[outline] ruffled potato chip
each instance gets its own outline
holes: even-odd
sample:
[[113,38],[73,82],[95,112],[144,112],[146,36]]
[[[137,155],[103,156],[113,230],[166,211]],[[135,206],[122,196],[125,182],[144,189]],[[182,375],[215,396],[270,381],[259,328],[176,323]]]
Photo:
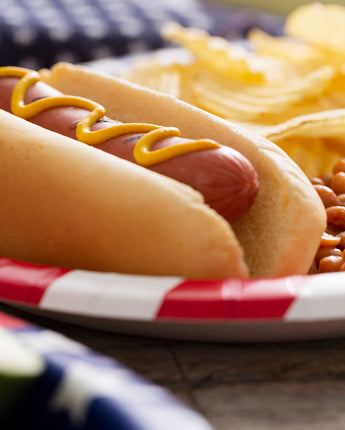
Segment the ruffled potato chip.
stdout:
[[345,109],[332,110],[293,118],[285,122],[273,127],[262,129],[259,133],[279,146],[299,165],[308,177],[320,176],[331,173],[332,167],[339,158],[345,157]]
[[130,80],[139,84],[155,90],[161,92],[172,95],[178,98],[181,97],[181,93],[180,89],[182,76],[184,74],[179,70],[184,66],[177,64],[167,65],[163,65],[158,62],[153,60],[149,63],[144,60],[137,60],[130,72],[123,73],[121,76],[126,79]]
[[161,36],[180,46],[182,51],[189,54],[189,62],[173,61],[170,65],[152,61],[152,56],[134,67],[128,79],[157,90],[168,93],[200,108],[244,126],[276,143],[296,161],[309,177],[330,173],[331,166],[341,157],[345,156],[345,6],[315,3],[299,7],[287,17],[284,37],[272,36],[258,29],[251,30],[244,44],[238,44],[218,37],[214,37],[201,30],[183,27],[171,23],[163,28]]
[[[140,61],[133,69],[132,73],[121,76],[141,85],[172,95],[222,117],[233,120],[242,121],[249,121],[264,124],[276,124],[290,118],[289,114],[294,111],[294,115],[301,115],[312,111],[317,105],[317,101],[331,84],[334,74],[333,68],[324,66],[307,74],[289,79],[269,82],[264,85],[258,84],[245,84],[230,80],[208,68],[201,67],[194,64],[178,64],[162,65],[157,62]],[[323,103],[325,109],[338,107],[339,100],[334,99],[331,105],[326,98]]]
[[[228,78],[250,83],[251,82],[263,82],[265,78],[264,74],[258,66],[258,62],[253,61],[253,55],[241,46],[233,44],[229,44],[226,40],[220,37],[212,37],[202,30],[194,28],[184,28],[176,23],[167,23],[162,30],[162,36],[166,39],[179,44],[188,50],[194,55],[195,61]],[[261,57],[259,63],[262,64]]]
[[345,8],[337,4],[330,4],[326,5],[319,3],[314,3],[296,8],[287,18],[285,28],[286,34],[306,41],[314,45],[319,46],[339,56],[344,60],[345,56],[345,30],[344,26],[345,18]]
[[339,69],[343,66],[343,59],[328,50],[304,40],[288,37],[278,37],[272,36],[259,29],[252,29],[248,35],[248,39],[255,52],[263,56],[284,59],[289,65],[290,74],[294,73],[297,75],[305,73],[325,65],[331,65]]
[[329,85],[333,75],[333,68],[325,66],[306,75],[281,82],[275,82],[269,83],[264,86],[256,85],[247,85],[235,83],[218,76],[213,73],[206,70],[200,70],[195,74],[193,82],[191,83],[194,96],[194,104],[202,108],[227,119],[266,123],[273,120],[272,115],[283,115],[293,106],[303,102],[308,102],[313,103],[316,97],[320,96]]

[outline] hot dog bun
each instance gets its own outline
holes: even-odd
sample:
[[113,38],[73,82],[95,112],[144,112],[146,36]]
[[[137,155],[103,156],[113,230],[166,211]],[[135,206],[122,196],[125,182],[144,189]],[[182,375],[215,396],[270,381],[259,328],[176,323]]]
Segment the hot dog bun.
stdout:
[[[249,269],[250,276],[256,277],[281,276],[308,272],[320,242],[320,238],[326,226],[326,215],[321,201],[308,179],[297,165],[276,145],[258,136],[231,123],[176,99],[85,67],[61,63],[41,72],[42,80],[66,94],[83,96],[98,102],[105,106],[108,116],[123,122],[147,122],[161,125],[178,127],[184,136],[195,139],[205,137],[213,139],[224,145],[231,146],[246,156],[254,166],[259,176],[260,188],[254,204],[246,215],[231,227],[244,251],[246,264]],[[203,274],[199,270],[204,263],[200,259],[194,271],[188,271],[187,276],[202,277],[244,276],[245,270],[240,262],[242,254],[231,231],[217,216],[204,208],[202,212],[208,215],[210,226],[201,228],[200,222],[189,222],[184,220],[184,216],[176,219],[176,210],[165,195],[165,216],[183,224],[180,228],[189,234],[190,241],[207,234],[209,244],[201,248],[196,244],[190,252],[188,258],[197,259],[191,252],[206,253],[205,259],[214,269],[218,262],[210,262],[222,249],[229,265],[226,271],[224,259],[219,259],[220,268],[209,272],[204,267]],[[148,218],[155,219],[152,211],[163,210],[163,203],[157,193],[155,180],[153,178],[145,192],[151,195]],[[169,240],[166,252],[176,260],[174,264],[186,258],[186,254],[182,252],[183,245],[180,246],[181,252],[168,249],[171,245]],[[160,179],[159,184],[164,184],[164,190],[159,192],[160,197],[170,188],[176,190],[177,184]],[[141,236],[130,235],[133,242],[129,248],[134,250],[143,234],[143,226],[136,229],[141,231]],[[160,246],[157,241],[151,240],[153,249],[150,255],[153,257],[159,253]],[[194,212],[196,203],[187,202],[184,197],[186,214],[191,206]],[[162,267],[157,273],[168,271],[166,259],[163,271]],[[130,171],[136,174],[140,170],[134,170],[131,166]],[[141,193],[134,200],[144,198]],[[215,228],[218,232],[215,237],[212,232]],[[197,207],[201,210],[200,199]],[[169,213],[174,209],[174,217]],[[143,257],[140,251],[136,256]],[[191,267],[197,263],[190,262]],[[190,196],[196,194],[189,191]],[[176,250],[176,243],[172,248]]]
[[52,132],[0,110],[0,148],[1,152],[0,171],[0,222],[1,228],[0,255],[31,262],[72,268],[163,275],[176,275],[194,278],[218,278],[231,276],[248,277],[248,270],[243,259],[243,252],[234,234],[226,221],[203,203],[201,195],[188,186],[61,135]]

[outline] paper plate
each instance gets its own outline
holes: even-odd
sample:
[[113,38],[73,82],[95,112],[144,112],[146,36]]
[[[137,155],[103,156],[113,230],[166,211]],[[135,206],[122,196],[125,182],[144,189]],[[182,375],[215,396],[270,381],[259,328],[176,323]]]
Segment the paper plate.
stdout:
[[228,279],[212,281],[200,281],[174,277],[145,276],[75,270],[33,265],[7,259],[0,259],[0,300],[7,303],[44,316],[76,324],[120,333],[203,341],[241,342],[297,340],[332,338],[345,335],[345,274],[341,272],[270,279]]
[[[286,277],[273,279],[228,279],[213,281],[197,281],[174,277],[158,277],[96,272],[30,265],[12,260],[0,258],[0,300],[32,312],[71,323],[120,333],[201,341],[240,342],[255,342],[323,339],[345,336],[345,273],[336,273]],[[118,59],[108,58],[87,63],[91,67],[104,72],[118,74],[131,67],[136,54]],[[152,53],[143,53],[138,56],[154,55],[162,62],[176,60],[188,61],[188,53],[181,48],[166,48]]]
[[[15,342],[31,354],[36,354],[43,364],[41,371],[28,382],[22,390],[18,390],[15,400],[4,412],[0,413],[0,427],[5,429],[24,428],[67,430],[77,429],[84,430],[114,429],[133,430],[212,430],[205,418],[180,402],[167,390],[152,383],[113,359],[108,358],[58,333],[44,329],[0,312],[0,328],[6,330],[11,338],[11,342]],[[37,292],[48,280],[52,280],[59,271],[39,269],[32,272],[28,266],[15,265],[9,262],[1,266],[9,275],[9,283],[12,278],[11,273],[27,272],[32,282],[32,296],[26,284],[27,298],[38,298]],[[0,391],[4,389],[2,377],[7,376],[6,372],[2,373],[4,360],[0,364]],[[6,387],[8,392],[11,388],[9,380]],[[13,275],[20,282],[21,276]],[[13,383],[20,383],[13,378]],[[14,289],[20,288],[18,283]]]

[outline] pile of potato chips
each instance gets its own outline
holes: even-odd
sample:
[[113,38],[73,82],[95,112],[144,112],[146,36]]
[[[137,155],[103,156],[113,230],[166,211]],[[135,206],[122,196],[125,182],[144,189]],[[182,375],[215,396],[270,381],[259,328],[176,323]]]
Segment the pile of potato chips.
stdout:
[[145,86],[170,94],[212,113],[250,128],[281,146],[302,168],[309,177],[329,173],[330,167],[345,153],[345,7],[333,4],[314,3],[297,8],[286,18],[285,37],[274,37],[258,29],[253,29],[243,43],[231,42],[219,37],[213,37],[201,30],[193,28],[184,28],[174,23],[167,24],[162,31],[163,37],[179,46],[189,54],[188,61],[161,62],[153,56],[138,59],[131,70],[124,77]]

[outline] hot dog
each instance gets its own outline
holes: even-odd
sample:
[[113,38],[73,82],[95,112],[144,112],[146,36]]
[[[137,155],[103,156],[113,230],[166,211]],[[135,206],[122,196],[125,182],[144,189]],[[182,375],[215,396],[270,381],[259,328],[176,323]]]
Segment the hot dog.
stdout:
[[[210,141],[210,148],[202,150],[194,150],[185,154],[170,157],[164,161],[147,166],[152,170],[178,180],[191,186],[202,194],[206,203],[226,219],[229,223],[233,223],[246,213],[254,201],[258,188],[258,180],[255,170],[251,164],[243,155],[231,148],[219,145]],[[89,111],[83,107],[62,105],[44,110],[27,118],[32,122],[50,130],[72,138],[76,138],[76,125],[88,115]],[[137,162],[133,154],[135,148],[144,133],[127,133],[112,137],[94,146],[100,149],[133,162]],[[11,76],[11,70],[21,71],[20,69],[2,68],[0,78],[0,108],[10,112],[13,99],[14,90],[19,83],[21,78]],[[27,105],[45,97],[60,98],[63,94],[44,83],[37,81],[29,86],[25,94],[24,101]],[[192,140],[179,137],[165,137],[154,143],[150,149],[154,150],[192,142]],[[119,123],[103,116],[92,126],[92,130],[97,130],[114,127]],[[27,72],[23,70],[23,77]]]
[[41,72],[42,80],[61,92],[91,99],[105,106],[109,118],[126,123],[146,123],[179,128],[185,139],[208,138],[239,151],[256,170],[260,183],[259,190],[249,210],[231,225],[206,205],[198,192],[181,183],[89,146],[2,111],[0,115],[2,157],[0,173],[0,223],[5,226],[0,243],[0,253],[6,256],[40,263],[101,270],[162,275],[176,275],[196,278],[211,278],[259,276],[280,276],[296,273],[307,273],[312,262],[326,224],[325,212],[321,201],[308,179],[286,154],[273,144],[230,123],[175,99],[83,67],[62,64]]

